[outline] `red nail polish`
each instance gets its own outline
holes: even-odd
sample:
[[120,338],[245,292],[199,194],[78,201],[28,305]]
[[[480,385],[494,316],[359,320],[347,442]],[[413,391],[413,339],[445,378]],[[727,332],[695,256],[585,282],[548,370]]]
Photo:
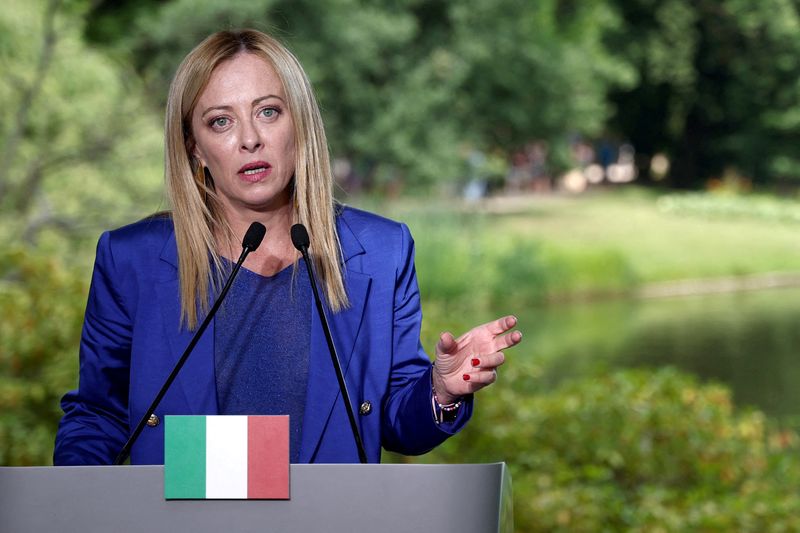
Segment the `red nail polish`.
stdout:
[[471,361],[472,366],[475,367],[479,366],[480,362],[480,360],[476,358],[473,358]]
[[468,374],[464,374],[463,376],[463,380],[465,381],[469,381],[470,379],[470,375]]

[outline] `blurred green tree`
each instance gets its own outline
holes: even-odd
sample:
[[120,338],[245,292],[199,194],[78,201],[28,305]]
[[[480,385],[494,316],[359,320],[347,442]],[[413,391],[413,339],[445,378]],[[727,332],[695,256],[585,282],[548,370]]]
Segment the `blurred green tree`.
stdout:
[[87,7],[87,2],[50,0],[11,0],[0,13],[0,69],[4,74],[0,79],[0,131],[0,211],[3,220],[0,241],[21,239],[31,243],[50,230],[76,237],[83,236],[86,227],[106,227],[156,209],[160,198],[160,127],[155,116],[143,102],[141,89],[135,77],[122,66],[84,44],[82,18]]
[[156,114],[144,103],[141,85],[133,72],[83,42],[83,20],[89,2],[60,0],[9,0],[0,11],[0,119],[0,343],[0,464],[23,465],[49,464],[52,457],[53,437],[60,412],[58,400],[77,380],[77,352],[89,273],[81,271],[91,259],[90,247],[99,229],[123,223],[158,209],[161,196],[160,128]]
[[711,177],[719,178],[728,169],[760,184],[797,180],[800,175],[800,163],[795,146],[800,127],[800,65],[796,59],[800,53],[800,6],[792,0],[771,0],[760,2],[741,0],[613,0],[625,23],[607,35],[609,46],[637,67],[641,80],[633,90],[618,90],[610,96],[619,111],[610,126],[636,143],[637,149],[649,155],[662,150],[672,157],[671,184],[678,187],[698,187]]
[[[309,71],[319,93],[337,156],[350,158],[370,182],[404,177],[424,184],[463,175],[463,159],[468,147],[508,153],[531,139],[550,140],[556,171],[568,165],[567,141],[570,135],[604,136],[633,142],[643,156],[665,151],[672,159],[671,186],[697,187],[727,171],[762,184],[797,182],[800,164],[793,147],[800,125],[800,68],[795,60],[800,50],[800,20],[796,1],[774,0],[753,3],[746,0],[615,0],[522,2],[518,0],[418,0],[363,2],[356,0],[285,1],[149,0],[138,2],[95,2],[96,37],[134,51],[138,66],[160,97],[180,57],[203,36],[222,27],[253,26],[277,33],[295,49]],[[650,158],[641,157],[643,171]],[[132,18],[138,31],[130,32]]]
[[[606,0],[577,3],[549,0],[522,2],[516,0],[466,1],[418,0],[367,2],[353,0],[282,1],[278,0],[174,0],[157,9],[139,9],[134,32],[118,36],[116,47],[133,51],[139,69],[162,106],[171,75],[184,54],[207,34],[222,28],[252,26],[275,34],[291,47],[303,63],[317,89],[335,156],[348,159],[369,184],[402,180],[424,184],[454,179],[464,174],[463,160],[469,147],[508,152],[533,139],[546,139],[554,145],[557,161],[565,165],[568,134],[597,134],[613,110],[605,98],[611,86],[628,86],[635,81],[634,71],[605,47],[602,36],[620,23]],[[97,5],[97,19],[112,28],[114,14],[102,5]],[[129,10],[119,16],[131,17]]]

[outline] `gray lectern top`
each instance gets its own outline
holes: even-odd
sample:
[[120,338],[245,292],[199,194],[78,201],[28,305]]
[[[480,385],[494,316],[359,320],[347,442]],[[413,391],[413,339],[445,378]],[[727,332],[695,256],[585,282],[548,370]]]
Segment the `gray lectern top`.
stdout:
[[435,532],[481,533],[513,531],[510,476],[504,463],[458,465],[291,465],[291,499],[287,501],[227,500],[164,500],[163,466],[33,467],[0,467],[0,531],[12,533],[45,533],[50,531],[84,533],[150,533],[327,532]]

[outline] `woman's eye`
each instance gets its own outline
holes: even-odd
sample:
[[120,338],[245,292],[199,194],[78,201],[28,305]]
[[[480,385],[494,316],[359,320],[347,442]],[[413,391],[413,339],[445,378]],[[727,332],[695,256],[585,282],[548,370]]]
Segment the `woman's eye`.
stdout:
[[271,108],[265,108],[260,111],[261,116],[265,118],[273,118],[277,116],[279,111],[278,109],[270,107]]
[[224,117],[219,117],[212,119],[209,123],[211,127],[216,129],[223,128],[228,125],[229,121],[228,118]]

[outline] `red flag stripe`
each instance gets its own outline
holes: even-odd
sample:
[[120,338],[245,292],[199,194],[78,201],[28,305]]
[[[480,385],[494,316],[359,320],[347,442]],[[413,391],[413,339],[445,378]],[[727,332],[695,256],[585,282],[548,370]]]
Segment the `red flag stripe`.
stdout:
[[248,498],[259,499],[289,499],[289,416],[250,416],[248,420]]

